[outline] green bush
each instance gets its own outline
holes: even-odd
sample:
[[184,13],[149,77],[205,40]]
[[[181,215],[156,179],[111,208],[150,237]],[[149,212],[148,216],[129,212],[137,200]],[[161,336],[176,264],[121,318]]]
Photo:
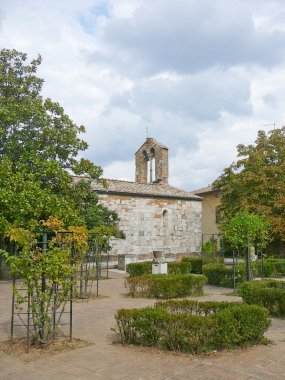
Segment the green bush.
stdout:
[[183,257],[181,262],[184,263],[190,263],[192,267],[192,273],[198,274],[202,274],[203,258],[185,257]]
[[280,281],[272,281],[268,280],[266,281],[257,281],[245,282],[240,285],[238,293],[243,298],[244,302],[251,305],[254,304],[262,306],[266,308],[272,316],[283,317],[285,316],[285,283]]
[[159,333],[163,322],[168,316],[167,310],[160,308],[156,308],[149,307],[141,309],[119,309],[115,315],[115,318],[117,327],[116,331],[120,337],[121,343],[137,344],[148,345],[156,345],[159,337]]
[[116,329],[114,329],[120,338],[121,343],[127,343],[132,344],[136,342],[136,331],[133,325],[133,314],[135,309],[118,309],[115,315],[116,327]]
[[[133,263],[127,264],[126,270],[130,275],[130,277],[134,277],[147,275],[152,273],[152,262],[141,262],[137,263]],[[175,274],[191,274],[191,263],[189,262],[169,262],[167,263],[168,267],[168,274],[172,275]]]
[[164,349],[175,351],[188,352],[192,354],[197,354],[212,351],[215,347],[215,339],[217,324],[215,319],[193,315],[181,314],[169,314],[162,326],[160,337],[158,341],[158,346]]
[[192,266],[190,262],[168,262],[168,273],[169,275],[182,274],[191,274]]
[[285,259],[276,259],[276,266],[277,274],[283,277],[284,275],[285,277]]
[[160,301],[153,307],[128,310],[124,309],[118,310],[115,316],[116,324],[115,330],[122,343],[137,344],[158,347],[170,350],[177,350],[194,354],[211,351],[215,349],[230,348],[258,343],[262,338],[270,323],[267,310],[259,306],[235,303],[213,302],[201,302],[181,300]]
[[[203,274],[208,278],[208,284],[213,285],[225,287],[234,287],[234,269],[232,266],[228,266],[221,264],[207,264],[203,266]],[[245,264],[238,264],[236,268],[235,279],[236,283],[240,283],[245,281],[246,273]]]
[[131,263],[126,265],[126,272],[129,273],[130,277],[142,276],[153,273],[152,272],[152,262],[141,262],[137,263]]
[[127,278],[125,283],[128,290],[128,294],[133,297],[139,297],[160,298],[164,299],[173,298],[186,297],[192,295],[203,295],[203,287],[206,281],[205,276],[181,275],[145,275],[147,276],[131,277]]
[[203,257],[204,266],[206,264],[223,264],[224,262],[224,261],[223,257],[216,257],[206,256],[208,257]]
[[181,300],[176,300],[172,299],[165,301],[159,301],[155,303],[156,307],[164,308],[168,310],[168,312],[177,314],[180,313],[202,316],[208,316],[214,314],[218,311],[236,305],[236,302],[225,302],[207,301],[201,302],[194,300],[187,300],[189,299]]
[[285,259],[278,259],[277,258],[276,263],[277,274],[283,277],[284,275],[285,277]]
[[265,308],[255,305],[236,304],[230,307],[216,313],[217,329],[216,342],[220,348],[230,348],[252,344],[261,340],[265,331],[267,330],[270,324],[268,317],[268,312]]
[[265,258],[262,263],[261,260],[257,260],[251,263],[252,271],[253,275],[261,277],[263,271],[263,276],[266,277],[272,277],[272,278],[285,276],[285,259]]
[[223,263],[223,258],[202,257],[201,257],[184,257],[181,262],[185,263],[186,262],[191,263],[192,269],[192,271],[191,272],[195,274],[201,274],[203,273],[202,269],[203,265],[210,263]]
[[207,264],[203,266],[203,274],[207,277],[208,281],[208,284],[213,285],[228,287],[233,287],[233,269],[232,267],[228,267],[222,264]]

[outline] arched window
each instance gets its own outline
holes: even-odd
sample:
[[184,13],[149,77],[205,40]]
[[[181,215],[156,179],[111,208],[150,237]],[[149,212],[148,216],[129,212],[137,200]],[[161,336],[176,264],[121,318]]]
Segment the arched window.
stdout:
[[155,149],[153,148],[152,147],[149,151],[145,150],[142,152],[144,161],[146,161],[147,180],[147,183],[152,183],[156,178],[156,166],[155,153]]
[[151,148],[150,151],[150,182],[151,182],[155,181],[156,177],[156,163],[155,152],[154,148]]
[[166,210],[164,210],[162,214],[163,223],[163,227],[166,228],[168,225],[168,211]]

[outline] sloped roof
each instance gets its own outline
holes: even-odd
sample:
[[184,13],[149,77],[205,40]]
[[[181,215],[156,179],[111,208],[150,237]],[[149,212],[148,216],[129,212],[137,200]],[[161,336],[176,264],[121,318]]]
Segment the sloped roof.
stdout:
[[149,144],[156,145],[161,148],[163,149],[167,149],[168,151],[168,147],[167,147],[159,142],[153,138],[148,137],[146,140],[140,147],[137,151],[136,153],[145,145]]
[[100,183],[93,181],[92,183],[92,187],[94,191],[102,194],[119,194],[136,196],[149,197],[165,198],[182,199],[201,201],[202,199],[198,196],[192,193],[181,190],[169,185],[158,183],[146,184],[135,182],[126,181],[120,180],[113,180],[107,179],[106,181],[107,185],[107,189]]
[[220,190],[213,189],[213,188],[210,184],[210,186],[202,188],[192,191],[193,194],[200,195],[214,192],[218,192]]

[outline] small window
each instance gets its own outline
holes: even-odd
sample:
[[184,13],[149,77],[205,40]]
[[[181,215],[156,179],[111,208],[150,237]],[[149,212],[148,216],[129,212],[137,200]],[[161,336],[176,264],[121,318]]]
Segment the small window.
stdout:
[[217,206],[215,209],[215,218],[216,224],[217,224],[221,223],[222,217],[222,215],[221,206]]

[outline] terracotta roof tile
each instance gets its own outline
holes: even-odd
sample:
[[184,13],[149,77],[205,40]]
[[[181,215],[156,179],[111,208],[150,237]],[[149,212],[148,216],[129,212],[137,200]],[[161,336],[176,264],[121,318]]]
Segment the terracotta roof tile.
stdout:
[[118,180],[113,180],[107,179],[107,189],[100,183],[93,181],[92,183],[92,187],[96,192],[101,193],[126,194],[141,196],[163,197],[167,198],[182,199],[189,199],[198,201],[203,200],[198,196],[191,192],[187,192],[176,188],[172,186],[160,183],[146,184],[135,182],[126,181]]
[[200,195],[213,192],[217,192],[218,190],[213,189],[213,188],[210,184],[210,186],[199,189],[192,191],[193,194]]

